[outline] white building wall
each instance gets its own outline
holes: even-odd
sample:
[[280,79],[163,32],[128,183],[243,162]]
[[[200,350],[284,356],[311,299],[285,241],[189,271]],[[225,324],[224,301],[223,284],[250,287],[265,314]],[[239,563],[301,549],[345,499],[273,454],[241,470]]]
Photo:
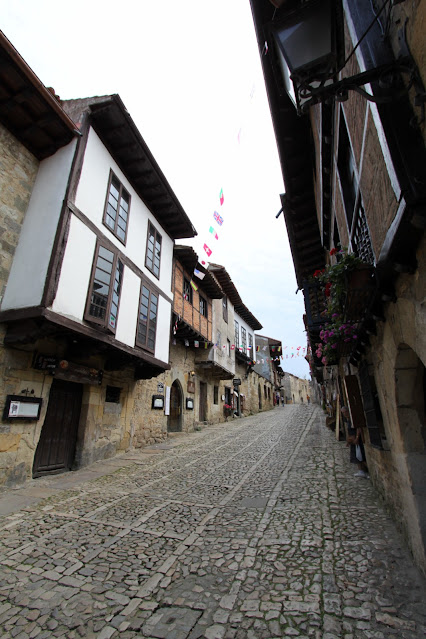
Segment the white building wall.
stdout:
[[[235,351],[231,350],[229,356],[227,349],[227,340],[229,339],[231,345],[234,344],[234,337],[235,333],[234,328],[234,308],[228,297],[228,321],[223,320],[222,299],[216,299],[212,300],[213,316],[213,329],[212,340],[215,345],[217,343],[217,348],[213,348],[213,358],[218,364],[234,374],[235,374]],[[217,332],[220,331],[220,343],[217,342]]]
[[161,296],[159,299],[157,328],[156,342],[155,357],[162,361],[169,362],[170,330],[171,332],[171,311],[172,307],[171,303]]
[[116,332],[115,336],[117,340],[131,347],[135,347],[136,330],[141,280],[131,269],[125,266],[123,273],[123,280],[120,298],[120,302],[118,315]]
[[76,217],[72,215],[70,225],[69,233],[62,266],[56,297],[52,305],[53,311],[79,321],[83,320],[96,244],[96,237],[90,229]]
[[[76,195],[75,204],[108,238],[116,247],[127,255],[139,269],[143,271],[144,275],[166,294],[171,297],[173,241],[167,234],[132,187],[93,129],[90,129],[85,154],[84,163]],[[126,246],[103,224],[103,215],[110,173],[111,169],[129,193],[131,197]],[[160,276],[159,281],[145,266],[145,261],[148,221],[151,221],[162,237]]]
[[59,150],[52,156],[41,162],[22,228],[19,241],[12,265],[6,289],[1,306],[1,310],[6,310],[37,306],[41,303],[49,263],[58,223],[67,186],[76,144],[74,139],[69,145]]

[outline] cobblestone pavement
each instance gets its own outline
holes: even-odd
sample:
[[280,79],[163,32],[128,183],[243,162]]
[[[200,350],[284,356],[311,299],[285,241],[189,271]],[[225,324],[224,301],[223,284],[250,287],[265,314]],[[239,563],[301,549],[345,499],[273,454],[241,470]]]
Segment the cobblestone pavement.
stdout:
[[[323,413],[317,406],[284,406],[262,414],[208,428],[115,460],[116,470],[89,480],[83,471],[32,482],[32,486],[51,488],[50,496],[1,518],[0,550],[2,566],[0,581],[0,625],[3,638],[86,637],[132,639],[136,637],[163,639],[272,639],[283,637],[334,639],[424,637],[426,624],[426,586],[368,480],[355,477],[356,467],[350,464],[348,449],[325,427]],[[66,491],[57,489],[68,479],[70,486]]]

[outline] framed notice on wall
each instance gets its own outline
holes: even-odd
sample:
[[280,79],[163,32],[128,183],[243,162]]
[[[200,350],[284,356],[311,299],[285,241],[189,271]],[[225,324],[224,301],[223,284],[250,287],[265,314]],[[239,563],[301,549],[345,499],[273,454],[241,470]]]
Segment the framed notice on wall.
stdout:
[[42,403],[42,398],[30,397],[19,395],[7,395],[3,415],[3,420],[11,421],[20,419],[25,420],[32,420],[36,421],[39,419]]

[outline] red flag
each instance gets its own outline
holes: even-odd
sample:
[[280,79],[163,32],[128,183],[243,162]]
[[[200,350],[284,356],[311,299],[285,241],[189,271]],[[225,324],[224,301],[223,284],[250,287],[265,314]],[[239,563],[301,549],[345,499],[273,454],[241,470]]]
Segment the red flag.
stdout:
[[220,194],[220,204],[223,205],[224,201],[223,189],[221,189]]
[[211,249],[208,247],[206,243],[205,243],[203,247],[208,257],[210,257],[210,256],[212,253]]

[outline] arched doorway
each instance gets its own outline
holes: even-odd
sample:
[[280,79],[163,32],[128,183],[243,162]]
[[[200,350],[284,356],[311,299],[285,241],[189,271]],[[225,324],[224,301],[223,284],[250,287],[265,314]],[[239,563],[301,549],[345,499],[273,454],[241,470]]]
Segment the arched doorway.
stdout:
[[175,380],[171,386],[170,403],[170,413],[168,417],[168,424],[167,426],[168,432],[182,432],[182,416],[183,394],[181,385],[179,380]]
[[[399,346],[395,369],[395,375],[397,410],[398,418],[409,478],[409,484],[412,494],[414,513],[406,512],[410,519],[418,519],[420,538],[415,533],[412,542],[414,555],[419,559],[426,556],[426,428],[425,415],[426,393],[426,380],[425,367],[415,352],[405,344]],[[415,548],[420,544],[422,548]]]

